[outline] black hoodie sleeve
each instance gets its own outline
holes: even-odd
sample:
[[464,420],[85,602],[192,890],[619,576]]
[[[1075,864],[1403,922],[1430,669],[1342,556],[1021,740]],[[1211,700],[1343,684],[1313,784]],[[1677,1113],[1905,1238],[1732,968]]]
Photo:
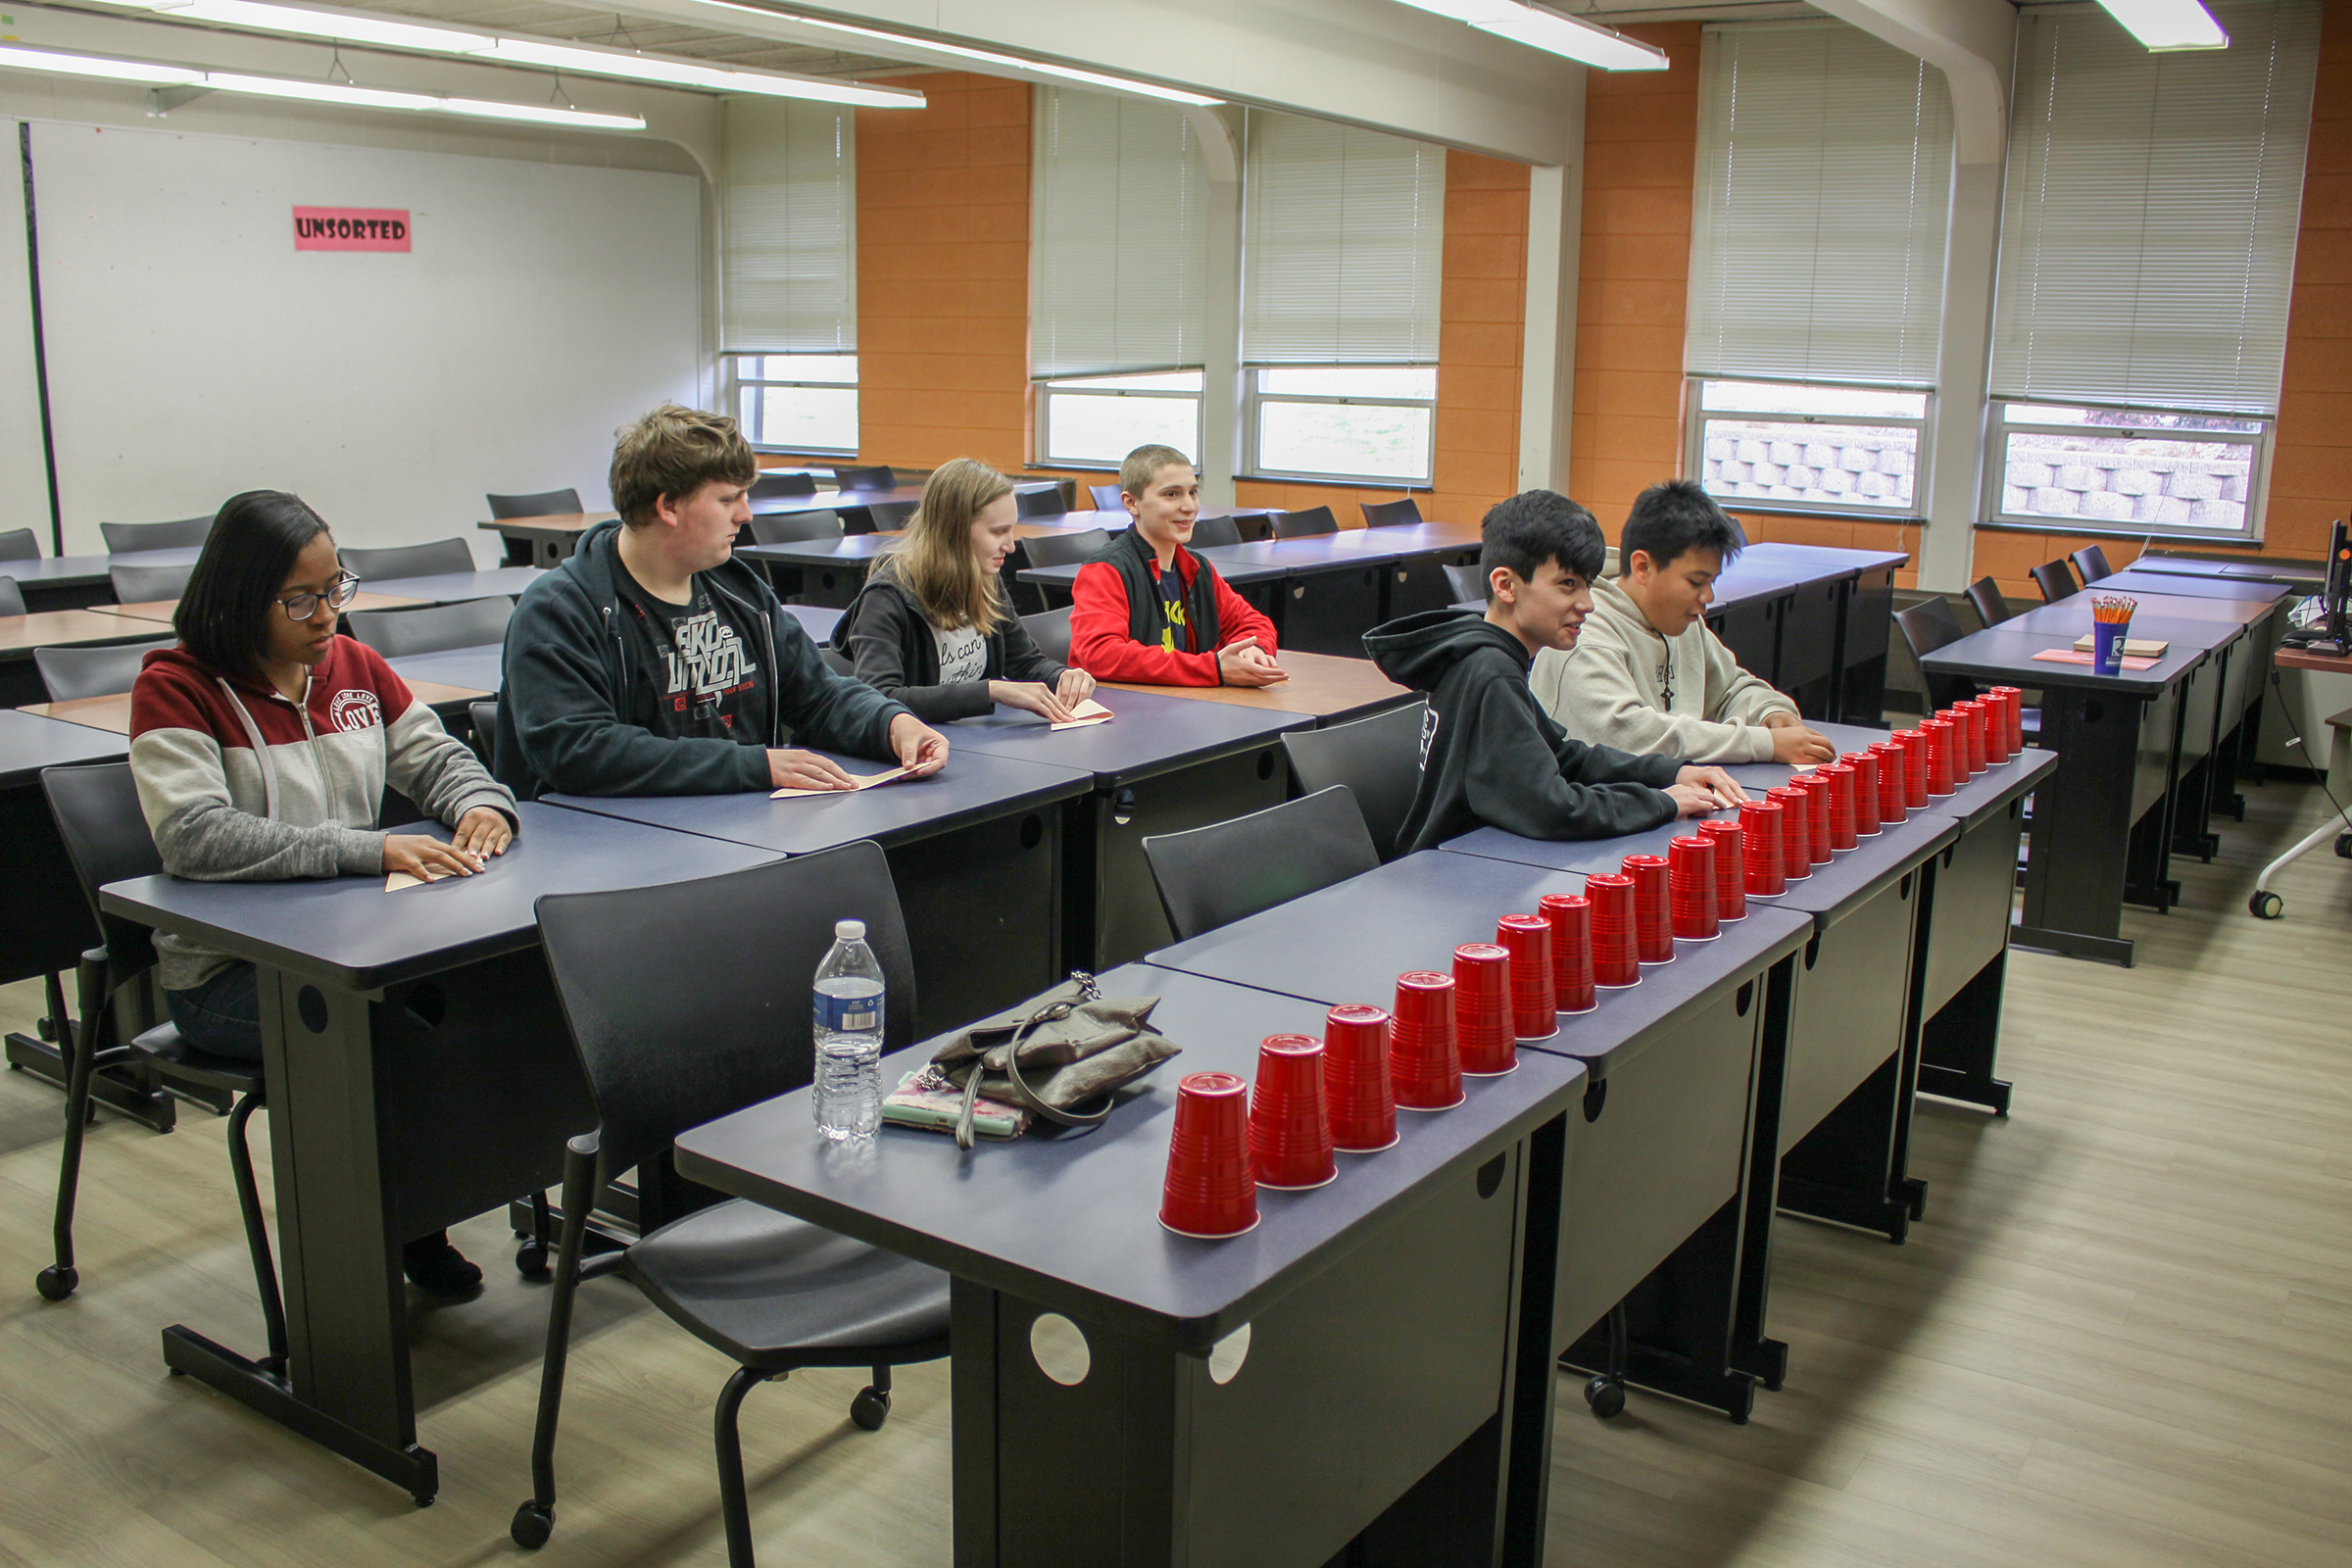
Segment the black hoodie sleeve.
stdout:
[[904,706],[928,724],[989,714],[994,709],[986,679],[924,685],[911,684],[906,648],[913,636],[931,637],[931,630],[907,597],[881,584],[870,584],[858,597],[835,635],[835,641],[852,659],[857,679]]
[[1526,687],[1492,679],[1477,691],[1471,735],[1464,737],[1467,805],[1481,821],[1523,837],[1547,841],[1608,838],[1649,830],[1675,818],[1676,803],[1649,780],[1671,783],[1680,761],[1665,758],[1642,758],[1562,738],[1555,742]]

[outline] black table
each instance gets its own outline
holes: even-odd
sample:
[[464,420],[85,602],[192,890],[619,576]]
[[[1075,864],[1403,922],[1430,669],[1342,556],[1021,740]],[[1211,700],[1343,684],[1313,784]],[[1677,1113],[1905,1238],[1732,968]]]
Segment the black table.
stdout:
[[1284,581],[1265,600],[1282,647],[1346,657],[1362,657],[1361,635],[1379,623],[1411,611],[1444,608],[1453,597],[1443,566],[1477,561],[1481,546],[1450,524],[1424,521],[1210,548],[1198,552],[1232,582],[1255,581],[1236,573],[1262,567],[1280,567]]
[[116,603],[109,569],[115,565],[146,567],[192,566],[200,554],[197,546],[162,550],[54,557],[31,560],[0,562],[0,574],[15,578],[30,612],[85,608]]
[[[1108,995],[1159,994],[1154,1022],[1185,1051],[1140,1084],[1099,1133],[987,1145],[961,1155],[947,1136],[887,1127],[864,1155],[819,1146],[803,1090],[686,1133],[675,1148],[680,1173],[944,1269],[954,1275],[954,1561],[961,1568],[1261,1563],[1315,1568],[1362,1544],[1365,1560],[1449,1565],[1542,1562],[1551,1397],[1549,1237],[1530,1217],[1559,1213],[1559,1175],[1579,1139],[1585,1072],[1572,1058],[1532,1054],[1513,1076],[1468,1083],[1466,1103],[1442,1114],[1399,1113],[1399,1144],[1376,1155],[1342,1154],[1338,1180],[1312,1193],[1261,1193],[1258,1228],[1222,1244],[1178,1238],[1155,1223],[1178,1076],[1213,1068],[1251,1078],[1262,1035],[1322,1032],[1323,1006],[1142,965],[1103,974]],[[1032,1347],[1074,1324],[1089,1352],[1082,1371]],[[928,1059],[929,1043],[885,1060],[886,1082]]]
[[2327,573],[2327,563],[2267,560],[2234,560],[2227,558],[2179,556],[2151,553],[2140,556],[2128,569],[2156,574],[2275,583],[2304,594],[2323,592]]
[[1798,701],[1807,716],[1873,724],[1881,720],[1893,602],[1893,574],[1910,559],[1906,553],[1767,542],[1749,545],[1719,581],[1786,579],[1797,584],[1781,627],[1776,685]]
[[2235,576],[2180,576],[2132,568],[2110,575],[2094,586],[2091,592],[2099,594],[2155,595],[2187,598],[2205,598],[2269,603],[2283,594],[2298,593],[2293,586]]
[[501,596],[516,598],[545,572],[545,568],[529,565],[506,565],[490,569],[368,580],[364,585],[368,591],[409,597],[434,606]]
[[777,857],[744,847],[526,802],[514,846],[486,873],[387,895],[378,876],[269,883],[198,882],[158,875],[111,884],[101,892],[106,909],[257,962],[269,1091],[278,1255],[292,1358],[283,1378],[179,1325],[164,1330],[165,1362],[429,1501],[438,1488],[436,1455],[417,1444],[400,1244],[550,1186],[560,1177],[564,1141],[596,1121],[538,943],[533,902],[543,894],[646,886],[738,870]]
[[1139,957],[1171,937],[1141,844],[1146,836],[1201,827],[1279,805],[1288,795],[1289,774],[1278,740],[1283,731],[1315,727],[1314,715],[1121,691],[1097,693],[1117,716],[1112,722],[1055,732],[1038,715],[1001,708],[990,715],[942,726],[953,748],[1091,772],[1093,791],[1065,808],[1063,937],[1069,963],[1098,970]]
[[1710,628],[1744,669],[1777,686],[1780,631],[1792,606],[1797,589],[1795,582],[1777,580],[1768,574],[1719,578],[1705,617]]
[[[885,850],[907,926],[915,972],[917,1027],[929,1032],[999,1010],[1056,982],[1065,971],[1062,956],[1063,806],[1091,794],[1095,780],[1083,770],[955,748],[957,730],[950,725],[951,760],[939,774],[828,798],[772,799],[764,792],[709,796],[600,798],[550,793],[547,804],[785,854],[802,856],[869,838]],[[870,773],[889,764],[824,753],[852,772]]]

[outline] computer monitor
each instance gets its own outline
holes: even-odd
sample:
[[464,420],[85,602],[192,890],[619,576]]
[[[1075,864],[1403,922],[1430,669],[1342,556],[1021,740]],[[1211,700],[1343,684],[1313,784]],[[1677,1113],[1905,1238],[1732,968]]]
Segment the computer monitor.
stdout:
[[2348,607],[2348,600],[2352,600],[2352,530],[2344,520],[2336,520],[2332,527],[2323,600],[2326,634],[2340,649],[2352,652],[2352,642],[2347,642],[2347,632],[2352,629],[2352,607]]

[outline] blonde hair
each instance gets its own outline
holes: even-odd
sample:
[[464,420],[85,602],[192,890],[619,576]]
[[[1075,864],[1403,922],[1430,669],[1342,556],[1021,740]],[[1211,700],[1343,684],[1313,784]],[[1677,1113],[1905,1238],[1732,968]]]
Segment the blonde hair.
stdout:
[[614,509],[632,528],[655,521],[655,504],[665,496],[682,503],[709,480],[749,486],[758,475],[757,460],[734,419],[666,402],[619,431],[608,477]]
[[959,457],[936,468],[925,483],[922,498],[898,547],[882,559],[875,568],[896,581],[913,597],[926,619],[944,629],[971,628],[987,633],[1010,615],[999,584],[980,569],[970,532],[980,513],[1014,490],[1006,476],[977,460]]
[[1158,471],[1170,466],[1181,466],[1189,469],[1193,467],[1191,460],[1178,450],[1166,445],[1152,444],[1139,447],[1130,452],[1123,461],[1120,471],[1120,487],[1123,494],[1140,498],[1147,493]]

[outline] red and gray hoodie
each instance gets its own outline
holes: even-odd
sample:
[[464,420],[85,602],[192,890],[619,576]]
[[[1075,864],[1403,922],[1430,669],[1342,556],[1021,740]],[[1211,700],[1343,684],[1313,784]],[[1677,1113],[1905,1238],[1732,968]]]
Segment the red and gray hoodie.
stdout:
[[[179,647],[148,654],[132,692],[130,759],[142,808],[167,872],[198,880],[275,880],[381,872],[384,835],[374,823],[387,782],[430,815],[452,825],[476,806],[517,816],[514,799],[369,647],[339,635],[312,676],[300,707],[257,680],[222,675]],[[158,931],[159,982],[167,990],[190,990],[229,963],[228,956]]]

